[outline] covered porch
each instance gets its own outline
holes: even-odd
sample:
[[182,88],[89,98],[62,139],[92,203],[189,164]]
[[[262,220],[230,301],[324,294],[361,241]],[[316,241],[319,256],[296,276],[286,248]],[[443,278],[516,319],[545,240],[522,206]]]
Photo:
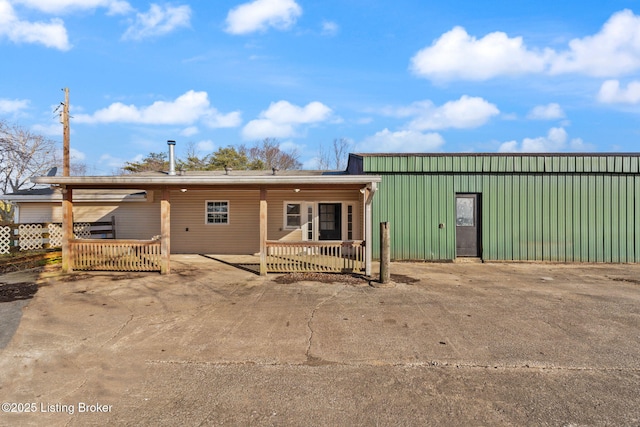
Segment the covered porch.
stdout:
[[[356,272],[371,275],[371,232],[372,228],[371,205],[380,178],[375,176],[315,173],[306,171],[262,172],[236,172],[229,174],[222,171],[171,175],[161,172],[109,177],[40,177],[32,179],[37,183],[61,186],[63,194],[62,207],[63,231],[62,246],[63,270],[159,271],[163,274],[171,273],[171,253],[180,253],[249,255],[258,261],[258,272],[262,275],[272,272]],[[110,190],[123,189],[141,189],[152,195],[155,215],[127,218],[128,221],[138,221],[142,227],[151,223],[158,233],[145,239],[77,239],[73,233],[73,192],[78,189]]]

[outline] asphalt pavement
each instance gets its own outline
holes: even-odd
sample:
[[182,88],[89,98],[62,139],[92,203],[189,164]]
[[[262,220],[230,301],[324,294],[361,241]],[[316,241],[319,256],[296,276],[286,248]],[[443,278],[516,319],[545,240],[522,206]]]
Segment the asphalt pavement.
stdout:
[[[0,425],[276,425],[281,426],[376,425],[640,425],[640,265],[472,264],[392,263],[395,285],[376,289],[365,281],[277,283],[275,274],[263,278],[206,257],[173,256],[173,275],[132,273],[75,273],[64,277],[53,270],[32,276],[40,290],[23,306],[18,328],[0,354],[0,395],[3,402]],[[8,310],[0,302],[0,322],[15,315],[15,307]],[[0,282],[25,281],[26,277],[6,275]]]

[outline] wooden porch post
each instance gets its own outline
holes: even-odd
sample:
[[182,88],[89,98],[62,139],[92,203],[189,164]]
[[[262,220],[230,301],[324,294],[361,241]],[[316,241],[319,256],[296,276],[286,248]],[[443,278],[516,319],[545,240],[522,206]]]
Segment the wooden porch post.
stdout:
[[260,187],[260,230],[259,234],[260,242],[260,275],[264,277],[267,273],[267,249],[266,245],[267,237],[267,191],[265,187]]
[[365,193],[365,275],[371,276],[372,270],[371,266],[372,262],[372,245],[373,241],[372,230],[372,203],[373,197],[377,189],[375,181],[371,186],[366,188]]
[[63,187],[62,192],[62,273],[69,273],[73,271],[72,258],[70,240],[74,238],[73,231],[73,204],[72,189],[68,187]]
[[170,195],[168,187],[164,187],[162,191],[161,210],[161,274],[170,274]]

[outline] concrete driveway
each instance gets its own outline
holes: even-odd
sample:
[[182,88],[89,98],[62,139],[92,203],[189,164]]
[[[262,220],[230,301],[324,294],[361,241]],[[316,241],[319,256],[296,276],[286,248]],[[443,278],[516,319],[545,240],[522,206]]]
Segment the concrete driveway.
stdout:
[[80,273],[69,276],[40,277],[38,294],[24,307],[21,323],[7,347],[0,351],[0,394],[4,412],[0,412],[0,425],[318,425],[640,425],[640,265],[458,264],[393,264],[398,283],[393,288],[373,288],[364,283],[273,282],[274,276],[264,278],[200,256],[174,256],[172,275]]

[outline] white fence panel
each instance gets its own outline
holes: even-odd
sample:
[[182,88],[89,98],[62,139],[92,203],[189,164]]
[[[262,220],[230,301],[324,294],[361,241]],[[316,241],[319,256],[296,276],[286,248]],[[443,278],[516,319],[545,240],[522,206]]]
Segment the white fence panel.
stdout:
[[19,231],[19,246],[21,251],[40,249],[44,248],[43,247],[42,226],[39,224],[20,224],[18,229]]

